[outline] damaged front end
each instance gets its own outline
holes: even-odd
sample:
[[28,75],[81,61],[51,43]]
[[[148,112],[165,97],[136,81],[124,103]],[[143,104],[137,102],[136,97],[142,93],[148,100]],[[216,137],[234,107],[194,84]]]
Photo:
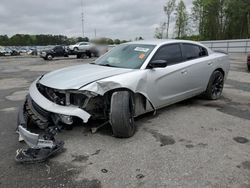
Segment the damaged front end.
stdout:
[[65,92],[61,92],[41,85],[36,81],[31,85],[23,107],[20,109],[18,117],[18,125],[22,125],[22,126],[27,128],[29,123],[34,123],[40,127],[38,128],[45,129],[50,126],[61,124],[68,125],[72,125],[74,121],[81,119],[83,123],[87,123],[91,115],[82,108],[79,101],[83,101],[87,102],[88,98],[83,100],[84,94],[82,98],[81,98],[75,94],[70,94]]
[[[78,123],[87,123],[91,116],[85,109],[91,112],[95,111],[95,115],[92,117],[104,117],[103,112],[99,109],[103,109],[103,100],[102,100],[92,93],[83,92],[79,93],[75,91],[68,92],[60,91],[41,85],[37,80],[30,85],[29,93],[26,97],[24,104],[20,109],[18,114],[17,131],[19,134],[19,141],[24,140],[30,148],[26,149],[21,149],[17,150],[16,161],[24,163],[40,162],[46,160],[50,156],[63,148],[64,142],[60,141],[56,141],[54,137],[58,131],[77,122]],[[37,134],[31,133],[29,130],[33,124],[44,130],[44,134],[42,136]]]

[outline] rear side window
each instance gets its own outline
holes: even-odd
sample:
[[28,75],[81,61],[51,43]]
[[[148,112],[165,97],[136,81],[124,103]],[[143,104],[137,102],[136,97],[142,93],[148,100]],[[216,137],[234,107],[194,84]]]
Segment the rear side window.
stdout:
[[88,43],[82,43],[79,45],[88,45]]
[[64,49],[60,46],[58,46],[54,48],[54,51],[62,51]]
[[187,60],[195,59],[198,58],[203,57],[208,55],[208,54],[207,50],[203,47],[198,45],[190,44],[182,44],[182,49],[183,57]]
[[181,49],[179,44],[172,44],[161,47],[159,50],[158,50],[152,60],[165,60],[169,63],[167,64],[170,65],[178,63],[182,61],[182,56]]

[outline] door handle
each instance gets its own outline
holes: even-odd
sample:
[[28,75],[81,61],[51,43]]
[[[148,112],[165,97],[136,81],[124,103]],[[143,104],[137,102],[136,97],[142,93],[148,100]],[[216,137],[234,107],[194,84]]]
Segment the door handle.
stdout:
[[208,65],[211,66],[213,65],[213,62],[209,62]]
[[181,73],[183,74],[187,74],[187,70],[185,69],[186,70],[182,70]]

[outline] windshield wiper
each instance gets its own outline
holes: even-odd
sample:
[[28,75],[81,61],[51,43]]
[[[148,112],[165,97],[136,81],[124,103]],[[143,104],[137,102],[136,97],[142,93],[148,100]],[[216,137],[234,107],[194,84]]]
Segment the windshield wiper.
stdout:
[[109,64],[99,64],[98,65],[102,66],[113,67],[117,67]]

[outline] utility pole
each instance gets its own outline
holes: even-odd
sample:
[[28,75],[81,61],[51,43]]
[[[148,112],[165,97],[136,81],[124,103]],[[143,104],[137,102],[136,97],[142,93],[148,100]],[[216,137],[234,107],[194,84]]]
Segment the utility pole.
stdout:
[[83,4],[83,0],[81,0],[81,17],[82,29],[82,33],[83,39],[85,37],[84,32],[84,13]]
[[97,35],[96,32],[96,28],[94,31],[95,38],[95,40]]

